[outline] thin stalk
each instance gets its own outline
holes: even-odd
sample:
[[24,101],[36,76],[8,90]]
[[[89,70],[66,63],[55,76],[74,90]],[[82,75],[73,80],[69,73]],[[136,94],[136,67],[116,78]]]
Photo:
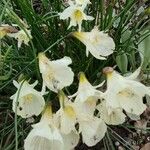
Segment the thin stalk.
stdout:
[[15,105],[16,103],[15,108],[15,150],[18,150],[18,134],[17,121],[17,109],[18,101],[21,89],[23,84],[25,80],[24,80],[21,84],[18,90],[17,97],[16,96],[16,101]]

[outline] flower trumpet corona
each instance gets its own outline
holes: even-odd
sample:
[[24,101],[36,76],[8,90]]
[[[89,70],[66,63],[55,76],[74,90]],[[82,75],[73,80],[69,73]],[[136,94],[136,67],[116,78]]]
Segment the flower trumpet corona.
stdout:
[[88,58],[89,52],[95,57],[95,58],[103,60],[107,58],[105,57],[108,56],[113,53],[113,51],[115,48],[115,44],[112,38],[102,31],[100,32],[96,26],[91,32],[73,32],[72,35],[82,42],[86,47],[86,55]]
[[66,56],[61,59],[56,60],[52,61],[51,61],[46,57],[44,53],[39,53],[39,65],[40,71],[42,75],[43,81],[43,87],[46,86],[51,90],[55,92],[57,92],[67,86],[71,85],[72,81],[73,83],[74,74],[71,69],[68,65],[72,63],[72,61],[70,57],[66,57]]
[[111,67],[107,67],[102,71],[106,74],[107,78],[107,89],[105,93],[104,94],[104,99],[106,100],[106,104],[107,106],[111,106],[113,108],[120,108],[124,109],[127,113],[138,115],[142,114],[145,109],[146,109],[146,105],[144,104],[143,103],[143,98],[146,94],[150,96],[150,92],[149,88],[144,85],[138,81],[135,80],[136,74],[140,71],[136,71],[136,73],[134,73],[127,77],[123,77],[112,68]]
[[37,91],[33,88],[36,86],[37,82],[30,84],[26,81],[22,81],[21,83],[17,83],[16,81],[13,81],[14,84],[18,90],[17,91],[14,95],[11,96],[11,99],[13,99],[13,108],[12,106],[13,111],[17,113],[17,115],[21,116],[22,118],[26,118],[30,117],[34,115],[38,116],[43,110],[45,105],[45,101],[42,95],[44,94],[42,93]]

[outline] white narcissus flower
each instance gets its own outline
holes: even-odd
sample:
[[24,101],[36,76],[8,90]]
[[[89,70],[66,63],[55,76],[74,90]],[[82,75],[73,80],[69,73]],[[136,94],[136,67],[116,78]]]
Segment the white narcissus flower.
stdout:
[[66,56],[60,59],[51,61],[46,57],[44,53],[39,53],[39,63],[40,73],[42,74],[43,82],[43,87],[46,86],[51,90],[55,92],[57,92],[67,86],[71,85],[73,81],[74,75],[73,71],[72,70],[68,65],[72,63],[72,62],[71,58]]
[[60,109],[56,112],[56,116],[57,120],[55,121],[59,122],[60,130],[63,134],[68,134],[72,132],[70,131],[75,131],[76,129],[75,130],[75,125],[77,122],[76,117],[76,113],[73,107],[73,106],[72,102],[68,100],[68,99],[63,92],[64,91],[59,91],[59,95],[58,93],[59,97],[60,105]]
[[96,86],[92,86],[87,79],[84,73],[82,71],[79,76],[79,84],[77,92],[72,96],[76,96],[75,101],[76,102],[81,102],[81,103],[86,101],[88,98],[92,97],[96,97],[100,95],[102,93],[99,91],[95,89],[102,86],[104,82],[103,82],[100,84]]
[[81,133],[82,137],[82,142],[89,146],[93,146],[97,144],[104,136],[107,130],[107,127],[103,120],[100,118],[95,117],[94,114],[95,109],[96,105],[96,100],[98,100],[94,97],[90,97],[84,102],[77,102],[77,100],[74,104],[74,108],[77,116],[77,121],[79,124],[79,133]]
[[40,149],[47,150],[72,150],[78,143],[79,139],[79,135],[77,132],[71,131],[70,133],[66,134],[61,133],[61,132],[58,127],[58,123],[55,122],[55,115],[52,115],[51,105],[50,107],[48,104],[43,114],[40,122],[34,125],[33,124],[33,128],[25,140],[24,146],[25,150],[42,150]]
[[77,117],[77,121],[79,124],[79,133],[81,133],[82,137],[82,142],[89,146],[93,146],[97,144],[104,136],[107,130],[107,127],[104,121],[100,118],[98,118],[94,116],[94,112],[96,104],[96,101],[94,97],[91,97],[84,102],[76,102],[74,103],[74,107]]
[[45,105],[45,101],[42,95],[45,93],[37,92],[34,88],[37,84],[37,80],[35,83],[31,84],[30,85],[27,81],[23,81],[20,83],[15,82],[17,81],[13,81],[13,82],[17,89],[17,92],[9,98],[13,99],[13,108],[12,106],[13,111],[17,113],[17,115],[21,116],[22,118],[26,118],[30,117],[34,115],[38,116],[42,111]]
[[105,93],[104,94],[104,98],[106,101],[106,105],[111,107],[114,108],[120,108],[124,109],[127,113],[138,115],[142,114],[146,108],[146,106],[147,105],[143,104],[143,98],[146,94],[150,96],[150,92],[149,88],[144,85],[138,81],[135,80],[136,74],[140,71],[135,71],[137,72],[132,74],[128,77],[124,77],[122,76],[110,67],[106,67],[103,71],[107,76],[107,89]]
[[61,13],[59,13],[60,17],[60,19],[64,20],[70,18],[70,24],[68,28],[70,28],[72,26],[77,26],[78,24],[79,31],[80,33],[81,29],[82,21],[85,20],[91,20],[95,19],[91,16],[86,15],[84,12],[84,10],[86,6],[80,6],[76,4],[70,3],[70,6],[67,8]]
[[78,91],[72,96],[76,95],[76,96],[74,104],[74,109],[76,113],[77,119],[78,124],[79,122],[79,132],[81,133],[83,142],[87,145],[89,146],[93,146],[99,142],[104,136],[107,129],[107,127],[103,120],[94,116],[94,112],[96,107],[96,103],[98,99],[98,95],[99,97],[101,94],[101,92],[95,89],[98,87],[102,86],[103,83],[95,87],[90,84],[86,78],[84,73],[80,73],[79,79],[80,78]]
[[96,106],[98,107],[96,107],[99,112],[99,116],[103,119],[106,124],[113,125],[117,125],[121,124],[125,122],[125,119],[126,115],[124,114],[122,109],[120,108],[115,108],[107,107],[106,104],[105,100],[103,101],[99,104]]
[[18,48],[20,48],[22,44],[23,43],[27,45],[28,45],[28,44],[30,40],[31,39],[32,39],[31,31],[27,29],[22,30],[21,28],[21,30],[15,33],[8,34],[8,36],[15,38],[17,41],[18,39]]
[[32,126],[33,128],[25,140],[24,147],[25,150],[42,150],[40,149],[47,150],[63,150],[64,144],[63,139],[59,130],[57,129],[53,123],[53,118],[51,108],[51,106],[47,106],[45,110],[44,114],[43,114],[40,122]]
[[72,35],[81,41],[86,47],[86,55],[88,58],[89,51],[95,58],[103,60],[107,58],[105,57],[108,56],[113,53],[113,51],[115,48],[115,44],[112,38],[107,34],[102,31],[100,32],[96,26],[91,32],[73,32]]

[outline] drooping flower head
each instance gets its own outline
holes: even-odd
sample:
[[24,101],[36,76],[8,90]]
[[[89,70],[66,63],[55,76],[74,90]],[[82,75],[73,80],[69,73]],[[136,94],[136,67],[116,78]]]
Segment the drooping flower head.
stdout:
[[49,103],[46,107],[41,119],[40,122],[32,126],[33,128],[25,140],[24,146],[25,150],[42,150],[40,149],[47,150],[70,150],[74,148],[78,143],[79,139],[79,135],[76,132],[72,131],[70,133],[66,134],[62,133],[60,129],[59,131],[58,124],[58,122],[55,122],[56,118],[55,114],[52,114],[52,108],[50,104]]
[[55,92],[57,92],[67,86],[71,85],[71,84],[73,81],[74,74],[71,69],[68,65],[72,63],[72,62],[71,58],[66,56],[61,59],[56,60],[52,61],[51,61],[46,57],[44,53],[39,53],[39,65],[40,71],[42,75],[43,81],[43,85],[47,86],[49,89]]
[[45,110],[43,114],[40,122],[32,126],[33,128],[30,132],[26,139],[25,138],[24,149],[27,150],[38,150],[42,149],[45,150],[52,150],[56,149],[58,150],[62,150],[64,145],[62,136],[61,135],[58,129],[53,125],[53,121],[52,110],[51,106],[48,105]]
[[102,31],[100,32],[96,26],[91,32],[73,32],[72,35],[81,41],[86,47],[86,55],[88,58],[89,51],[95,58],[103,60],[107,58],[105,57],[108,56],[113,53],[113,51],[115,48],[115,44],[112,38],[107,34]]
[[[146,109],[146,105],[144,104],[143,103],[143,98],[145,95],[146,94],[150,95],[150,90],[144,85],[138,81],[136,81],[134,77],[138,76],[134,73],[127,77],[123,77],[112,68],[111,67],[107,67],[102,71],[106,74],[107,78],[107,89],[104,97],[106,101],[106,105],[110,106],[113,108],[120,108],[124,109],[127,113],[138,115],[142,114],[145,109]],[[137,74],[140,71],[136,71]]]
[[56,122],[59,122],[60,129],[62,133],[67,134],[71,133],[71,131],[75,131],[76,130],[75,127],[76,122],[77,124],[76,117],[76,113],[73,107],[73,106],[72,102],[68,100],[68,99],[65,95],[63,91],[59,91],[58,95],[59,95],[60,108],[56,113],[56,117],[58,121]]
[[70,6],[67,8],[61,13],[59,13],[60,17],[60,19],[64,20],[70,18],[70,24],[68,28],[69,28],[73,26],[77,26],[78,24],[78,29],[80,30],[78,30],[80,33],[81,29],[82,21],[85,20],[93,20],[94,18],[85,14],[84,11],[84,10],[86,6],[87,5],[83,5],[81,6],[77,4],[70,3]]
[[79,85],[77,93],[76,92],[73,96],[77,95],[76,96],[74,104],[74,107],[73,107],[76,113],[77,121],[79,124],[79,133],[81,133],[83,142],[84,143],[89,146],[93,146],[99,142],[104,136],[106,132],[107,128],[107,127],[103,120],[102,119],[95,116],[94,117],[94,112],[96,108],[96,103],[98,99],[98,95],[99,97],[101,94],[101,92],[95,89],[98,87],[102,86],[103,83],[95,87],[91,85],[85,76],[85,75],[82,71],[79,76]]
[[26,81],[21,81],[23,82],[18,83],[15,81],[13,81],[13,82],[17,89],[17,91],[13,96],[12,94],[11,99],[13,99],[13,108],[12,106],[13,111],[17,113],[17,115],[21,116],[22,118],[26,118],[30,117],[34,115],[38,116],[42,111],[45,105],[45,101],[43,97],[43,93],[37,91],[33,88],[37,85],[37,82],[30,84]]
[[28,45],[28,44],[30,40],[31,39],[32,39],[31,31],[28,29],[23,29],[25,30],[22,29],[18,31],[19,32],[8,34],[8,36],[15,38],[18,42],[18,48],[20,48],[22,44],[23,43],[27,45]]

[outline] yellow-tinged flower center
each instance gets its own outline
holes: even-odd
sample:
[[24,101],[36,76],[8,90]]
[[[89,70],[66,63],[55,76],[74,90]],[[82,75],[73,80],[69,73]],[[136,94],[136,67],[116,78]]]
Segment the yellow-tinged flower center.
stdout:
[[54,71],[50,69],[47,68],[47,72],[45,76],[46,80],[49,80],[47,81],[52,80],[54,79]]
[[18,35],[18,39],[26,41],[27,39],[27,35],[25,33],[21,33]]
[[95,105],[96,100],[95,97],[91,96],[86,100],[86,104],[90,105],[94,105],[93,104]]
[[31,103],[33,98],[33,95],[32,94],[28,94],[22,98],[24,98],[24,99],[27,103]]
[[80,21],[83,19],[83,15],[81,11],[79,10],[75,10],[74,15],[75,20]]
[[119,96],[123,96],[126,97],[131,98],[135,95],[130,89],[126,88],[125,89],[119,92],[118,93]]
[[98,35],[94,35],[90,37],[91,42],[93,45],[101,43],[100,42],[100,37]]
[[76,115],[74,109],[70,106],[65,106],[64,111],[70,118],[75,118]]

